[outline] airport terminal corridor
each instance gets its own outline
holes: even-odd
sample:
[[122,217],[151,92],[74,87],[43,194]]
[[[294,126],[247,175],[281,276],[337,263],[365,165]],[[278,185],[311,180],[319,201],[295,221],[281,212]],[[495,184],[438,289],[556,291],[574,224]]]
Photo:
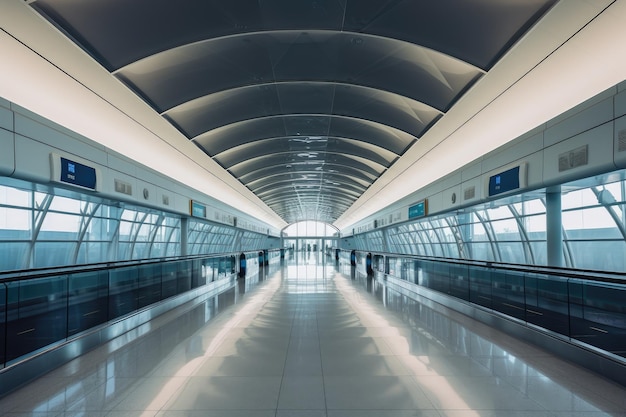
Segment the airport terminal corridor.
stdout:
[[535,416],[626,417],[626,388],[425,299],[416,300],[387,286],[382,278],[367,277],[323,254],[307,252],[289,256],[281,263],[262,268],[258,275],[233,281],[233,287],[217,296],[184,305],[65,365],[0,400],[0,416],[106,416],[311,417],[456,417]]

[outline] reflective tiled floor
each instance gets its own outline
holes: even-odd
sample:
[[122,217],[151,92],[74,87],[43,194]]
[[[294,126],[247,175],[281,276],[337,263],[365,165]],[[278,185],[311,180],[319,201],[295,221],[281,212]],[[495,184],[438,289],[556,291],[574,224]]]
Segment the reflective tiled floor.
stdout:
[[288,261],[259,281],[238,282],[231,290],[205,302],[180,308],[74,361],[0,400],[1,416],[84,416],[331,417],[392,417],[595,416],[626,416],[626,389],[460,315],[410,299],[373,280],[352,274],[349,267],[325,264],[313,256]]

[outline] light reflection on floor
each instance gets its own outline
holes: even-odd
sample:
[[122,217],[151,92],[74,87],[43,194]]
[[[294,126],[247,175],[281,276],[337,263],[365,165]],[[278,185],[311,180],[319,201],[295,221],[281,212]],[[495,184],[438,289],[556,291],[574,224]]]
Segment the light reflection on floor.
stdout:
[[348,265],[336,266],[334,259],[307,252],[285,261],[285,267],[272,266],[245,281],[238,281],[230,290],[201,304],[177,310],[74,361],[0,401],[0,416],[124,416],[295,417],[418,416],[432,417],[557,416],[626,416],[626,389],[458,314],[429,308],[429,301],[417,302],[378,281],[354,273]]

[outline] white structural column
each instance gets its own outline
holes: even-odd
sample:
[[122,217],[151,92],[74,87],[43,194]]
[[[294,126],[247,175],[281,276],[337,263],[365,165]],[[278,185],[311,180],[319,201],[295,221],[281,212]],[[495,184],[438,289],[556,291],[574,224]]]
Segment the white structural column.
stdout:
[[559,267],[563,266],[563,246],[561,196],[560,186],[550,187],[546,192],[546,229],[547,251],[547,262],[549,266]]

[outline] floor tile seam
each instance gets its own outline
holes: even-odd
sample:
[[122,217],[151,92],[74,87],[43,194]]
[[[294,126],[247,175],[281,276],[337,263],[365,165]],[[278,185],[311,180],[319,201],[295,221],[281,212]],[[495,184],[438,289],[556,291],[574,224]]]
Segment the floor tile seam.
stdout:
[[[156,413],[167,411],[169,407],[175,400],[182,391],[186,389],[195,376],[197,376],[194,369],[193,376],[180,377],[185,380],[176,388],[175,392],[161,407]],[[123,396],[117,401],[114,407],[120,404],[128,398],[141,387],[135,385],[134,389]],[[239,303],[238,308],[232,309],[226,308],[231,311],[231,316],[235,316],[237,312],[241,310],[246,304],[246,300],[242,300],[243,302]],[[237,326],[242,320],[241,318],[235,322],[223,327],[222,330],[226,329],[231,330],[237,327]],[[265,300],[265,302],[261,302],[256,314],[263,309],[263,306],[270,300]],[[197,330],[200,331],[206,327],[206,323]],[[261,287],[257,285],[254,289],[258,290]],[[170,352],[172,355],[175,351]],[[256,294],[256,291],[251,292]],[[167,376],[161,378],[168,378]],[[195,335],[198,332],[194,332]],[[147,377],[143,377],[144,380]],[[241,337],[236,338],[240,339]]]
[[[274,416],[277,417],[279,409],[280,400],[283,384],[287,375],[286,376],[287,368],[287,362],[288,360],[290,347],[292,343],[293,326],[293,322],[295,319],[295,315],[292,319],[292,325],[290,329],[288,342],[287,344],[287,348],[285,352],[285,358],[283,364],[283,371],[281,376],[281,380],[278,389],[278,394],[276,398],[275,410],[274,411]],[[272,299],[278,295],[283,293],[284,281],[281,285],[281,291],[276,291]]]
[[[171,311],[155,319],[156,327],[151,327],[149,332],[130,343],[135,344],[142,339],[144,339],[165,326],[177,320],[179,320],[195,308],[208,300],[200,300],[201,296],[196,298],[195,298]],[[206,328],[207,324],[212,322],[216,318],[225,319],[225,316],[221,315],[222,311],[220,311],[207,322],[206,322],[187,337],[184,340],[192,337]],[[110,341],[94,350],[87,353],[90,354],[97,354],[99,350],[106,349],[107,345],[114,341]],[[92,393],[98,388],[107,383],[110,378],[114,378],[114,376],[108,378],[102,383],[92,389],[88,394]],[[150,371],[139,377],[128,377],[133,379],[150,377],[153,371]],[[112,355],[106,355],[107,357],[119,355],[120,351],[116,350]],[[128,391],[117,404],[129,396]],[[67,406],[69,408],[81,399],[78,399]],[[174,349],[168,356],[175,353]],[[121,348],[123,349],[129,345],[127,345]]]
[[[576,387],[578,392],[582,391],[587,394],[596,395],[600,397],[605,401],[608,402],[614,406],[622,409],[626,409],[626,387],[622,387],[622,391],[625,396],[621,397],[621,402],[617,402],[612,399],[616,396],[613,394],[606,391],[608,390],[601,390],[591,389],[588,385],[580,383],[579,379],[575,379],[572,383],[574,387]],[[600,375],[597,375],[598,379],[611,383],[611,381],[604,378]],[[571,388],[567,389],[572,392]]]
[[[383,355],[379,353],[375,355],[380,357],[391,356],[395,358],[401,366],[401,369],[408,373],[405,375],[388,375],[403,379],[409,378],[410,383],[416,393],[422,396],[427,400],[431,410],[433,410],[439,414],[441,414],[438,407],[434,403],[431,398],[421,386],[418,382],[418,378],[408,365],[401,360],[387,340],[387,337],[379,336],[378,339],[382,339],[384,344],[393,355]],[[365,302],[370,306],[372,303],[372,294],[359,287],[356,287],[352,281],[350,281],[354,290],[358,295],[357,297],[359,301]],[[378,328],[387,328],[390,326],[381,326]],[[354,308],[351,304],[351,308],[354,312]],[[374,303],[373,308],[378,306]],[[378,308],[376,308],[378,314],[379,313]]]
[[[372,336],[373,342],[377,339],[382,339],[383,343],[387,348],[390,353],[389,355],[379,352],[371,356],[378,356],[382,358],[388,356],[392,356],[399,362],[402,367],[402,369],[409,373],[409,376],[414,374],[409,366],[404,363],[399,357],[400,356],[387,341],[388,337],[384,336]],[[368,305],[372,305],[371,294],[366,291],[360,295],[360,299],[365,301]],[[389,326],[364,326],[368,329],[380,329],[389,328]],[[351,306],[352,310],[355,309]],[[356,290],[360,290],[357,287]],[[360,293],[363,291],[359,291]]]
[[[316,321],[317,339],[319,350],[320,369],[322,384],[322,390],[324,397],[324,410],[326,415],[328,415],[328,399],[326,393],[326,378],[324,374],[324,364],[322,354],[321,344],[320,337],[320,327],[319,318],[316,313]],[[332,278],[332,283],[333,293],[336,293],[336,289],[335,280],[337,275],[333,273]]]
[[[463,375],[459,378],[469,378],[473,379],[477,378],[492,379],[497,379],[504,382],[508,388],[510,388],[515,392],[521,394],[521,398],[524,398],[531,402],[534,405],[538,407],[538,410],[534,410],[534,412],[539,412],[548,413],[556,411],[560,411],[548,408],[541,404],[538,400],[533,397],[531,397],[529,393],[524,391],[517,386],[507,380],[504,379],[497,375],[493,376],[475,376]],[[490,408],[484,410],[492,410],[511,411],[505,409]],[[567,410],[563,410],[561,411],[567,412]]]
[[84,394],[81,398],[78,398],[74,401],[66,405],[66,410],[69,409],[79,401],[85,399],[83,398],[87,397],[93,393],[98,389],[107,384],[110,378],[106,378],[104,381],[98,384],[88,392]]
[[[530,393],[521,389],[517,386],[508,378],[503,378],[499,376],[488,376],[487,378],[495,378],[499,380],[504,382],[506,385],[522,395],[522,398],[526,398],[530,401],[536,405],[544,412],[549,412],[558,411],[560,410],[554,410],[546,407],[540,403],[538,399],[535,399],[535,397],[530,395]],[[568,393],[576,395],[572,391],[568,389]],[[563,387],[560,384],[559,387]],[[566,409],[562,411],[567,411]]]
[[[73,401],[69,402],[65,402],[64,407],[63,405],[63,410],[58,411],[59,415],[63,414],[65,412],[70,409],[80,401],[87,397],[94,392],[99,388],[107,383],[110,378],[107,378],[106,380],[90,390],[89,392]],[[15,409],[25,404],[23,403],[18,405],[10,412],[23,414],[27,412],[17,410]],[[119,404],[120,400],[114,404]],[[64,390],[67,390],[67,387],[64,387]],[[51,410],[46,412],[52,412]],[[50,396],[47,397],[50,398]]]

